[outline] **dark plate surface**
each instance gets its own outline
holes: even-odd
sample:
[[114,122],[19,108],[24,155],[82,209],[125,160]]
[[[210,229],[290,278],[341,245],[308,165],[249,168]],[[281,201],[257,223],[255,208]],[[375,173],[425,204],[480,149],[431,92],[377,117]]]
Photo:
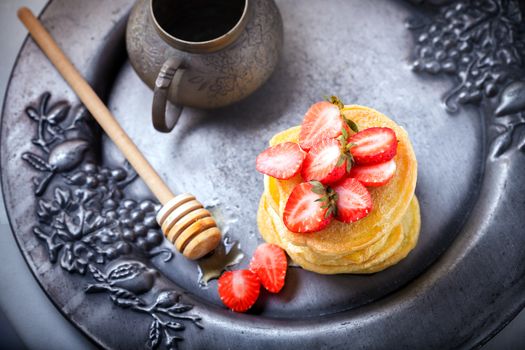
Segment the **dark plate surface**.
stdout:
[[[2,122],[2,180],[9,217],[21,249],[41,285],[62,312],[96,342],[108,348],[170,347],[184,338],[180,348],[204,348],[308,346],[336,348],[371,346],[381,348],[426,346],[434,348],[475,346],[492,334],[522,308],[524,222],[522,133],[524,101],[521,60],[523,56],[520,9],[511,1],[486,1],[479,4],[438,6],[397,1],[304,1],[300,7],[290,1],[277,1],[286,31],[281,62],[268,82],[252,96],[234,106],[212,111],[185,109],[176,130],[166,135],[155,132],[150,122],[151,91],[139,80],[126,59],[123,30],[132,1],[123,1],[51,2],[41,17],[62,48],[98,90],[127,131],[175,192],[189,191],[213,209],[224,232],[239,243],[246,255],[238,267],[246,266],[255,247],[261,242],[254,218],[262,188],[262,176],[254,170],[254,159],[274,133],[299,123],[308,106],[325,95],[336,94],[346,102],[368,105],[390,116],[409,132],[419,163],[417,194],[421,204],[422,228],[418,246],[405,260],[390,269],[370,276],[324,276],[291,267],[284,291],[275,296],[263,295],[248,315],[228,313],[218,299],[215,280],[205,288],[199,287],[197,265],[172,252],[154,225],[147,227],[154,212],[150,194],[125,166],[119,151],[89,121],[76,98],[30,39],[23,47],[7,93]],[[48,175],[51,180],[38,197],[34,191]]]

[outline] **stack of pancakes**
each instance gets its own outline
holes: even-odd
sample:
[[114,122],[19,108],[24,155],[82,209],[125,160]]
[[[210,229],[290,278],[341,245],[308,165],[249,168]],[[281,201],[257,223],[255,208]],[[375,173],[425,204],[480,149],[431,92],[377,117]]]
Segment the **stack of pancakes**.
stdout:
[[[371,127],[389,127],[395,131],[398,141],[397,154],[394,159],[397,167],[395,176],[383,187],[369,188],[373,202],[373,209],[368,216],[354,223],[348,224],[334,220],[326,229],[312,233],[294,233],[288,230],[282,220],[284,208],[288,198],[294,187],[303,181],[300,174],[288,180],[280,180],[264,175],[264,191],[260,201],[257,217],[258,226],[263,237],[267,242],[277,244],[285,250],[294,262],[308,270],[324,274],[351,273],[373,273],[388,268],[407,256],[417,243],[420,227],[420,215],[418,201],[414,194],[417,176],[417,163],[414,152],[406,131],[390,119],[377,111],[363,106],[352,105],[344,107],[343,114],[357,124],[361,130]],[[270,141],[270,146],[285,142],[298,142],[300,125],[284,131],[274,136]]]

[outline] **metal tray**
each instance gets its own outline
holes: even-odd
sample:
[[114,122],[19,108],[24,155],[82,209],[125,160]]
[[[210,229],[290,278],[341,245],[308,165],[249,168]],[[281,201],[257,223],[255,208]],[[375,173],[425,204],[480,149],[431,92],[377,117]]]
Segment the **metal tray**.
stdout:
[[164,136],[154,131],[150,119],[151,91],[139,80],[126,59],[124,29],[132,1],[77,1],[53,0],[40,17],[61,46],[104,99],[137,144],[175,191],[191,191],[214,211],[227,237],[225,254],[240,248],[247,254],[237,267],[245,267],[253,250],[261,241],[254,220],[263,178],[255,171],[254,160],[272,134],[299,123],[307,107],[327,94],[337,94],[347,103],[366,104],[387,114],[409,131],[419,162],[417,191],[422,211],[422,227],[419,245],[404,261],[385,271],[369,276],[344,275],[324,276],[291,267],[285,288],[279,295],[264,294],[248,314],[235,314],[223,308],[217,295],[215,281],[200,287],[198,264],[186,260],[165,243],[152,218],[156,205],[147,189],[126,165],[118,151],[96,127],[69,88],[31,40],[26,40],[15,66],[6,97],[1,126],[2,183],[8,214],[17,242],[35,276],[58,309],[95,342],[105,348],[247,348],[420,348],[474,347],[488,340],[524,306],[525,217],[523,196],[525,167],[523,130],[525,102],[522,62],[525,58],[522,11],[515,1],[491,0],[477,2],[371,1],[277,1],[284,21],[285,43],[280,64],[270,80],[253,95],[232,107],[207,111],[186,108],[175,131]]

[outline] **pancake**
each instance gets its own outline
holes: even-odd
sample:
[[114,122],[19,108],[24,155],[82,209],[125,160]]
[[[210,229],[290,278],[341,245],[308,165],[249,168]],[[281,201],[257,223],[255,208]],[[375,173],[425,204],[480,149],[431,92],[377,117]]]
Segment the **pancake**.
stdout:
[[[318,261],[318,263],[339,265],[343,263],[361,263],[369,259],[373,255],[377,253],[385,244],[389,236],[385,234],[376,242],[358,251],[356,251],[344,256],[336,258],[318,254],[307,247],[301,245],[301,251],[309,261]],[[275,183],[276,179],[264,175],[265,189],[268,188],[264,193],[267,197],[267,203],[274,211],[278,212],[279,205],[278,203],[280,197]]]
[[272,221],[269,212],[266,210],[268,209],[267,196],[263,195],[260,200],[259,204],[259,208],[257,212],[257,225],[260,233],[264,240],[268,243],[275,244],[279,246],[284,249],[283,245],[280,239]]
[[420,211],[419,204],[415,195],[411,205],[417,206],[416,213],[412,215],[412,221],[410,224],[409,230],[400,248],[397,249],[396,253],[377,265],[372,266],[361,271],[360,273],[366,274],[378,272],[396,264],[403,259],[413,250],[416,245],[418,241],[420,230],[421,221],[420,218]]
[[323,274],[338,274],[342,273],[363,274],[369,274],[381,271],[391,266],[396,264],[405,257],[413,248],[417,242],[419,231],[419,208],[417,200],[413,200],[411,205],[415,206],[418,209],[409,210],[410,215],[408,215],[403,219],[402,232],[403,238],[402,243],[398,249],[391,255],[384,260],[384,256],[379,256],[364,264],[360,265],[349,265],[333,266],[314,264],[306,260],[298,254],[289,254],[292,259],[303,268],[310,271]]
[[[312,264],[332,266],[346,266],[353,265],[357,268],[361,266],[371,266],[370,260],[373,258],[374,263],[382,261],[377,259],[385,259],[394,254],[397,249],[401,246],[403,239],[403,234],[402,225],[395,226],[392,231],[385,235],[376,243],[359,251],[354,252],[346,256],[334,258],[328,258],[325,256],[321,256],[312,252],[306,247],[300,246],[296,246],[289,242],[283,239],[282,232],[286,229],[280,219],[278,214],[268,207],[267,211],[272,221],[273,226],[279,236],[284,248],[289,252]],[[373,247],[376,249],[371,249]]]
[[[286,229],[280,235],[282,241],[297,247],[306,247],[316,254],[325,255],[330,259],[342,258],[354,252],[360,251],[372,245],[391,232],[400,222],[409,205],[414,192],[417,176],[417,162],[406,131],[384,115],[370,108],[354,105],[345,107],[343,113],[359,125],[360,129],[376,126],[388,127],[394,130],[399,141],[395,161],[397,166],[396,173],[389,183],[382,187],[369,189],[375,206],[368,216],[352,224],[341,223],[335,220],[325,229],[314,233],[306,234],[294,233]],[[282,218],[286,201],[294,187],[303,180],[298,174],[294,178],[287,180],[278,180],[271,178],[265,182],[265,190],[278,204],[278,214]],[[270,141],[270,145],[285,142],[297,142],[301,127],[297,126],[275,135]]]
[[[302,246],[298,247],[291,244],[287,248],[300,253],[310,262],[331,265],[338,265],[351,263],[354,264],[362,263],[366,261],[371,257],[383,249],[390,235],[386,234],[376,242],[369,246],[345,256],[336,258],[320,255],[312,251],[307,247]],[[275,197],[268,192],[265,191],[264,196],[266,196],[266,213],[271,216],[274,226],[277,227],[279,232],[286,229],[283,224],[277,213],[277,206],[275,203]]]
[[355,264],[330,265],[320,264],[306,259],[299,249],[295,248],[290,249],[290,245],[283,243],[279,235],[279,231],[280,222],[279,218],[268,203],[271,198],[262,195],[257,217],[258,226],[262,236],[267,242],[279,245],[286,250],[291,259],[305,269],[322,274],[336,274],[343,273],[366,274],[374,273],[385,269],[397,263],[408,255],[417,243],[420,227],[420,215],[418,202],[416,197],[414,196],[407,211],[403,217],[400,225],[396,226],[392,232],[387,235],[388,239],[384,247],[368,260],[364,262]]
[[[338,265],[345,263],[360,263],[364,262],[384,247],[389,235],[385,235],[374,243],[369,246],[338,259],[330,258],[325,259],[322,255],[317,254],[306,247],[303,247],[302,253],[306,255],[306,258],[310,261],[318,261],[321,263],[331,265],[331,264]],[[278,185],[276,183],[277,180],[264,174],[264,180],[265,190],[263,196],[266,196],[267,205],[275,211],[278,212],[279,204],[279,198],[280,198]]]

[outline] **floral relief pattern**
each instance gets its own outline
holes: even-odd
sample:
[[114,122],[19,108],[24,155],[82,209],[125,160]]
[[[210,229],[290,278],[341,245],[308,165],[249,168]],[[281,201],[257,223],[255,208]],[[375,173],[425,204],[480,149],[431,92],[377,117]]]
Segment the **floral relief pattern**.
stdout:
[[50,94],[45,92],[41,97],[38,111],[31,106],[26,109],[27,116],[38,123],[37,136],[32,142],[42,150],[41,154],[30,152],[23,153],[22,158],[39,172],[44,174],[43,179],[37,179],[35,193],[38,197],[43,196],[54,174],[60,174],[65,185],[55,187],[51,196],[38,199],[37,214],[40,225],[34,228],[34,234],[45,242],[52,262],[60,261],[62,267],[71,272],[85,273],[87,265],[92,262],[100,264],[135,250],[147,255],[164,254],[166,258],[171,258],[172,251],[157,248],[162,242],[162,234],[156,222],[155,215],[160,205],[148,199],[140,202],[124,198],[123,188],[137,177],[130,169],[102,167],[90,162],[84,162],[84,155],[92,136],[86,121],[85,112],[75,115],[71,123],[64,127],[69,118],[70,105],[64,102],[57,102],[48,109]]
[[27,107],[25,111],[27,116],[32,120],[37,123],[37,136],[31,141],[43,151],[43,155],[27,152],[23,154],[22,158],[37,170],[44,173],[43,177],[35,182],[36,187],[35,192],[37,196],[42,195],[51,180],[55,174],[66,172],[72,169],[82,161],[83,155],[89,144],[86,139],[76,135],[66,140],[66,133],[73,133],[77,130],[87,131],[85,124],[85,109],[79,109],[79,112],[75,115],[71,124],[66,127],[61,124],[66,120],[70,110],[70,105],[62,101],[56,103],[50,107],[48,105],[50,97],[50,93],[44,93],[41,97],[38,108],[31,106]]
[[152,319],[148,329],[148,336],[145,345],[149,350],[159,347],[163,338],[166,349],[176,349],[178,343],[184,338],[173,333],[185,330],[185,322],[189,321],[196,327],[203,328],[200,322],[201,318],[197,315],[187,314],[194,306],[183,303],[180,293],[171,290],[163,291],[157,294],[153,303],[148,304],[140,295],[151,292],[157,274],[156,270],[150,269],[140,262],[125,262],[114,267],[106,274],[92,265],[88,268],[96,282],[86,286],[86,293],[107,293],[111,301],[117,306],[123,308],[128,308],[136,312],[147,314]]
[[[431,18],[419,18],[409,21],[409,28],[413,31],[416,44],[414,48],[415,58],[413,64],[414,71],[433,75],[444,74],[452,77],[457,84],[444,95],[445,109],[452,113],[459,111],[459,105],[466,104],[495,106],[489,123],[495,135],[491,145],[491,155],[496,158],[503,154],[515,143],[517,149],[524,151],[523,120],[522,110],[525,110],[525,94],[523,94],[523,82],[518,80],[524,74],[525,44],[525,27],[519,3],[514,0],[475,0],[471,1],[461,0],[440,7],[435,16]],[[521,141],[514,141],[517,134],[521,134]]]
[[[26,110],[26,115],[38,125],[33,143],[41,152],[24,152],[21,158],[40,174],[35,178],[35,195],[38,199],[36,213],[39,222],[33,229],[34,234],[43,242],[51,263],[59,263],[60,267],[72,273],[85,275],[87,271],[96,283],[87,284],[86,293],[107,293],[115,306],[148,315],[152,320],[146,330],[146,345],[153,350],[164,344],[165,348],[175,349],[183,337],[174,333],[185,330],[184,322],[188,321],[202,329],[199,316],[187,314],[194,306],[182,302],[180,293],[172,290],[157,291],[154,286],[159,273],[141,262],[128,260],[137,257],[144,259],[159,255],[166,261],[173,258],[172,250],[160,247],[164,239],[155,217],[161,205],[149,199],[139,201],[125,197],[123,189],[137,177],[128,166],[113,168],[101,166],[85,159],[93,134],[87,122],[87,114],[82,107],[75,113],[71,113],[71,105],[63,101],[48,105],[52,95],[45,93],[41,96],[38,107],[29,106]],[[57,184],[51,182],[55,175],[59,176]],[[157,293],[153,303],[145,302]],[[149,295],[146,300],[140,295]]]

